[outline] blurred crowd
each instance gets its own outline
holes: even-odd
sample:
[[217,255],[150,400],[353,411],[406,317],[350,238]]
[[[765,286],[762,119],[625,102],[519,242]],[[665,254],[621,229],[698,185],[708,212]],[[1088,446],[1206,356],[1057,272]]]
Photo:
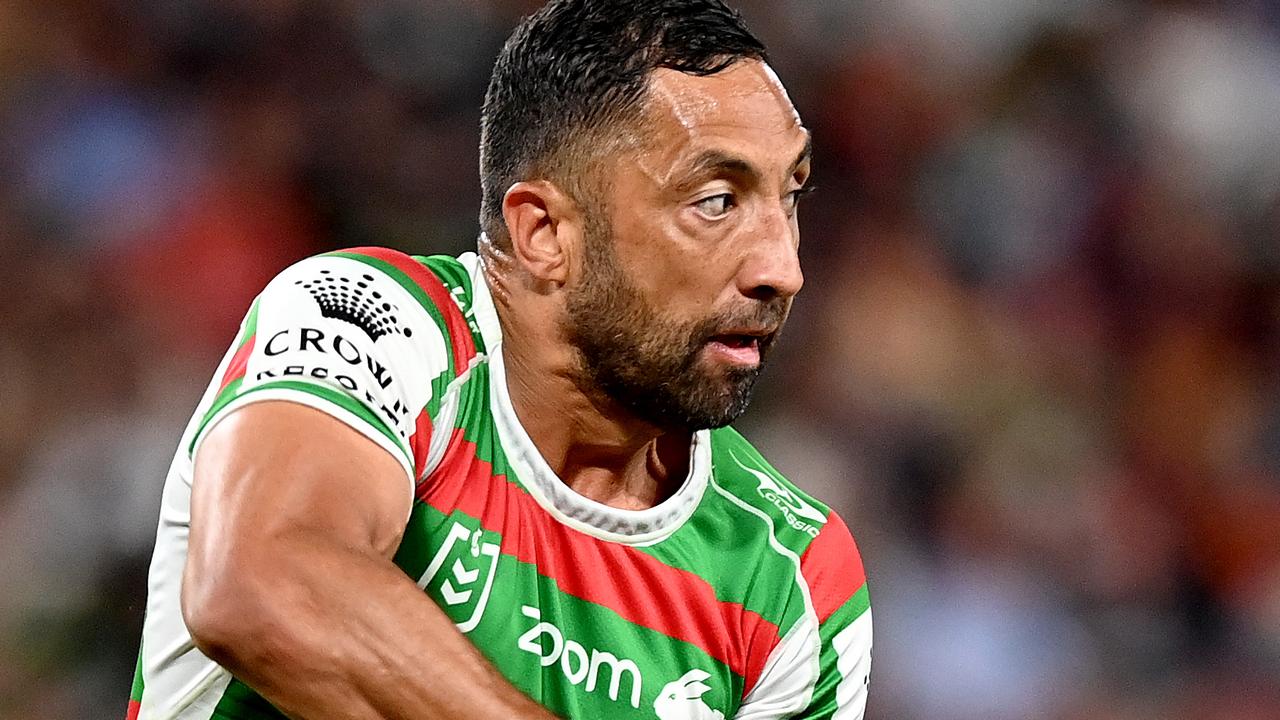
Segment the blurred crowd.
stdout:
[[[741,0],[816,139],[818,192],[801,213],[807,282],[773,366],[741,427],[783,471],[842,511],[859,541],[871,580],[877,639],[868,720],[1275,720],[1280,710],[1280,4],[1267,0]],[[476,153],[480,104],[496,49],[533,0],[56,0],[0,3],[0,719],[123,717],[138,640],[161,484],[183,426],[254,293],[276,272],[302,256],[339,247],[379,243],[425,255],[473,248],[479,196]]]

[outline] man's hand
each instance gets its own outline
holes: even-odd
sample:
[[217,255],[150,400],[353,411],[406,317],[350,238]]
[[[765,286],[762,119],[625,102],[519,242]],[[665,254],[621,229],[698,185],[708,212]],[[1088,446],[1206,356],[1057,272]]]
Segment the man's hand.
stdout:
[[388,452],[334,418],[300,404],[266,400],[235,411],[209,432],[195,458],[188,558],[182,588],[182,614],[198,648],[293,718],[550,718],[554,717],[508,683],[411,579],[391,563],[412,505],[412,489],[403,469]]

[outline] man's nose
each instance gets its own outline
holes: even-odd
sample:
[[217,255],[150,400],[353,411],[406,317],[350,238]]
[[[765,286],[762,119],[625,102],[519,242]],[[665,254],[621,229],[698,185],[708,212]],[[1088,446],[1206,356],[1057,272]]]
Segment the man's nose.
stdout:
[[769,300],[779,297],[789,299],[800,291],[804,281],[798,254],[798,235],[789,217],[780,208],[763,218],[753,240],[751,252],[742,266],[739,278],[740,289],[743,294],[754,299]]

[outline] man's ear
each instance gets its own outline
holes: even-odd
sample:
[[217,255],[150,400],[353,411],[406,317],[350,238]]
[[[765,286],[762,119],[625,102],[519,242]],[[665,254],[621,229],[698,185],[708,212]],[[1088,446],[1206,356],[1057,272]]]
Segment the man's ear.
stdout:
[[573,256],[581,242],[582,219],[576,203],[553,183],[544,180],[515,183],[505,194],[502,207],[504,219],[511,239],[512,253],[516,262],[535,280],[562,285],[568,280]]

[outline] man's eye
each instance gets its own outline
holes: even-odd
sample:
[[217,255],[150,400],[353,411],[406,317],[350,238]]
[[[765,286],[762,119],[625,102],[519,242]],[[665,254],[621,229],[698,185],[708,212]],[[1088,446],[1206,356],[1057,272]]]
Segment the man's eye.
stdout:
[[793,213],[800,203],[801,199],[805,196],[810,194],[817,189],[813,186],[808,186],[797,189],[788,194],[788,210]]
[[710,218],[718,218],[723,216],[736,205],[732,194],[725,193],[705,198],[699,201],[695,205],[701,213]]

